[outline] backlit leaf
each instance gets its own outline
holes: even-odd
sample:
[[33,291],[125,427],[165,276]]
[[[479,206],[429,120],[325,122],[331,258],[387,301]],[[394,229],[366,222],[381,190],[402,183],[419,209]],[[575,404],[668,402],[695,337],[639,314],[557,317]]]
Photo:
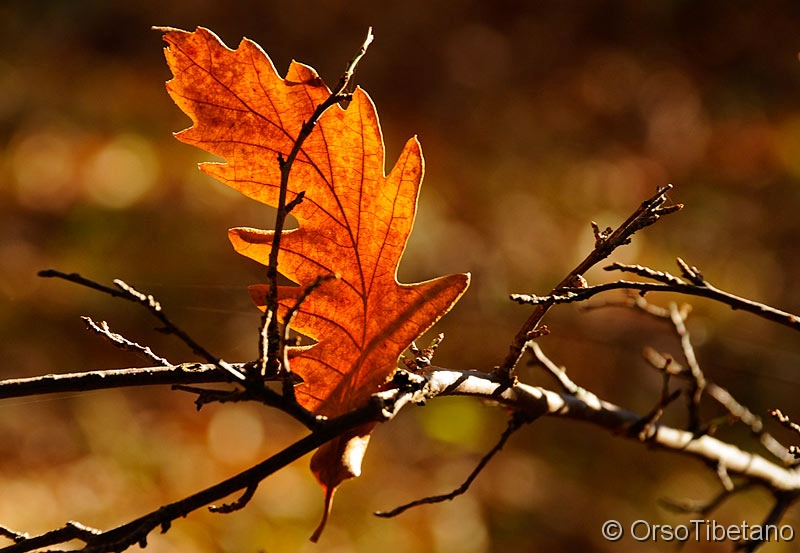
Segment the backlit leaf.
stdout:
[[[280,244],[279,271],[299,286],[279,289],[284,310],[304,288],[320,275],[335,274],[341,278],[326,282],[311,294],[291,326],[317,343],[293,359],[291,369],[304,379],[295,391],[299,402],[314,413],[334,417],[363,406],[395,370],[399,355],[453,305],[468,286],[469,274],[456,274],[416,284],[399,284],[395,276],[413,224],[424,165],[418,139],[409,139],[393,168],[386,176],[384,145],[375,107],[367,94],[357,87],[347,110],[335,105],[325,112],[303,146],[290,175],[288,201],[304,191],[306,197],[292,212],[300,227],[283,233]],[[274,206],[278,203],[280,176],[278,156],[287,157],[301,128],[331,92],[311,67],[292,61],[285,79],[279,76],[267,55],[255,43],[244,39],[236,50],[228,49],[211,31],[199,27],[195,32],[167,30],[165,54],[175,77],[167,84],[171,97],[192,120],[194,125],[176,135],[182,141],[224,158],[224,163],[201,163],[202,170],[252,199]],[[326,514],[336,486],[347,478],[358,475],[372,424],[322,446],[312,460],[312,468],[326,493]],[[236,251],[266,265],[272,244],[272,231],[236,227],[229,234]],[[264,308],[267,286],[255,285],[250,292],[257,304]]]

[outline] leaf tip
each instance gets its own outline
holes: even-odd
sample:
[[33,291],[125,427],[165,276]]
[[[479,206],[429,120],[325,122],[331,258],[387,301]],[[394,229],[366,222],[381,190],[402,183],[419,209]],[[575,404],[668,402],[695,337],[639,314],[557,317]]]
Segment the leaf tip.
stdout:
[[326,486],[325,491],[324,508],[322,518],[319,524],[310,538],[309,538],[312,543],[317,543],[321,535],[325,528],[331,510],[333,498],[336,490],[336,486]]

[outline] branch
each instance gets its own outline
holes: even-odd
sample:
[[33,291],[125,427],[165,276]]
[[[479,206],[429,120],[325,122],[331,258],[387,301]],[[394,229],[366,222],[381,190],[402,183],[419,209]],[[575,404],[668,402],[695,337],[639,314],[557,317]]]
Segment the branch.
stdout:
[[[397,387],[375,395],[368,406],[335,419],[320,423],[314,432],[271,458],[248,470],[192,496],[166,506],[117,528],[105,532],[84,530],[79,537],[70,526],[32,538],[8,530],[3,534],[13,536],[17,543],[1,549],[0,553],[18,553],[62,543],[54,540],[56,536],[82,539],[86,545],[83,552],[120,551],[145,539],[149,532],[160,526],[164,532],[172,521],[240,490],[247,490],[280,468],[348,430],[367,422],[389,420],[407,403],[419,403],[438,396],[469,396],[492,400],[511,408],[528,422],[543,416],[553,416],[588,422],[616,434],[645,443],[649,446],[696,458],[713,467],[724,466],[729,474],[742,476],[779,494],[795,497],[800,491],[800,473],[707,435],[696,437],[693,433],[654,422],[641,435],[633,430],[641,426],[642,416],[597,398],[594,394],[580,395],[561,393],[519,383],[512,386],[497,376],[475,371],[458,371],[429,366],[417,375],[399,371],[394,381]],[[209,367],[197,377],[223,383],[227,376]],[[148,368],[153,374],[150,378],[162,378],[174,368]],[[69,375],[59,384],[72,383],[93,373]],[[138,375],[128,385],[138,385]],[[183,377],[192,371],[183,368]]]
[[[445,395],[471,396],[491,399],[515,410],[521,411],[532,420],[542,416],[552,416],[588,422],[617,434],[639,440],[638,436],[629,434],[630,429],[639,423],[642,416],[590,395],[585,400],[568,393],[557,393],[549,390],[520,383],[510,387],[496,377],[476,371],[456,371],[432,367],[422,373],[428,378],[426,396]],[[696,458],[715,467],[719,464],[724,464],[730,474],[744,476],[774,491],[800,491],[800,473],[774,463],[757,454],[748,452],[708,435],[696,437],[693,433],[660,424],[653,424],[643,440],[648,446],[671,451]]]
[[[583,282],[583,276],[589,269],[609,256],[615,249],[628,243],[635,232],[653,224],[661,217],[682,209],[682,204],[664,206],[667,200],[666,193],[673,188],[671,184],[657,189],[656,194],[644,202],[615,230],[608,228],[602,232],[596,223],[592,223],[595,236],[595,246],[592,252],[567,275],[550,293],[549,297],[554,297],[561,291]],[[537,326],[555,301],[546,300],[536,304],[536,308],[514,337],[508,353],[500,366],[495,369],[496,373],[508,381],[524,350],[525,344],[533,337],[531,333],[535,331]]]
[[[216,365],[209,364],[186,363],[181,365],[89,371],[81,373],[51,374],[34,377],[0,380],[0,400],[5,399],[41,395],[130,387],[161,385],[170,385],[174,388],[199,394],[212,391],[187,388],[192,384],[229,383],[230,379],[226,373],[221,373]],[[273,390],[263,386],[256,391],[249,387],[239,391],[214,390],[218,395],[217,402],[225,399],[232,401],[256,400],[266,405],[275,407],[287,413],[310,429],[315,428],[325,418],[316,416],[306,410],[295,401],[288,400]],[[251,365],[239,363],[230,365],[239,371],[246,372]],[[198,399],[195,403],[200,407],[204,402]]]
[[[546,415],[585,421],[604,428],[616,434],[626,435],[632,426],[643,418],[638,414],[602,400],[593,394],[577,395],[557,392],[520,383],[510,386],[497,376],[477,371],[465,371],[428,367],[419,373],[425,380],[424,390],[410,401],[418,402],[439,396],[469,396],[492,400],[522,413],[530,420]],[[173,384],[178,381],[201,383],[227,382],[227,377],[209,365],[186,364],[173,367],[157,367],[90,372],[0,381],[0,399],[40,394],[159,384]],[[693,433],[655,423],[645,437],[649,445],[682,453],[715,464],[723,462],[730,473],[744,475],[772,489],[785,491],[800,490],[800,474],[771,462],[759,455],[747,452],[707,435],[694,439]]]
[[[565,287],[556,290],[545,296],[518,294],[512,294],[511,299],[520,303],[540,306],[584,301],[600,293],[610,290],[637,290],[642,293],[653,292],[672,292],[708,298],[730,306],[734,310],[742,310],[800,331],[800,316],[771,307],[765,304],[740,297],[715,287],[700,276],[701,281],[695,276],[695,282],[687,282],[669,273],[658,271],[639,265],[629,265],[614,263],[604,269],[610,271],[615,270],[632,273],[657,281],[651,282],[627,281],[623,280],[587,287]],[[678,257],[678,264],[685,263]]]
[[[413,389],[394,389],[374,395],[366,406],[326,422],[308,436],[296,442],[275,455],[243,472],[181,500],[171,503],[134,520],[110,530],[104,531],[89,528],[70,521],[62,528],[31,538],[4,528],[3,535],[14,538],[15,544],[0,549],[0,553],[23,553],[68,542],[76,539],[84,542],[83,553],[94,553],[121,552],[136,544],[145,547],[149,533],[160,527],[162,533],[168,531],[172,522],[200,508],[222,499],[240,490],[246,490],[240,501],[246,501],[260,482],[270,475],[329,441],[356,427],[372,422],[383,422],[389,420],[406,404],[414,398],[418,391]],[[220,511],[233,510],[238,506],[235,501],[232,505],[216,508]]]
[[[78,373],[52,374],[27,378],[9,379],[0,381],[0,400],[5,399],[39,395],[89,391],[126,387],[161,385],[221,383],[229,382],[227,375],[221,373],[215,365],[207,364],[186,363],[181,365],[101,370]],[[245,370],[245,364],[232,364],[238,370]]]

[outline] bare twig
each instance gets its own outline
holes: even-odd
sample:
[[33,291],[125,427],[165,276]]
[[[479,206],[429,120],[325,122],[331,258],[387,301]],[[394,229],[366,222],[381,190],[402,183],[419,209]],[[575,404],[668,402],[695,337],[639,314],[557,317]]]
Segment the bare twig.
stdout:
[[224,504],[220,506],[214,506],[208,507],[210,511],[215,513],[228,514],[244,508],[254,496],[258,488],[258,482],[257,482],[247,487],[245,491],[238,499],[231,503]]
[[[682,204],[665,206],[667,199],[666,195],[673,185],[658,188],[655,195],[645,201],[614,231],[609,228],[601,232],[596,223],[592,224],[595,236],[595,246],[592,252],[567,275],[546,297],[554,298],[563,290],[574,286],[589,269],[609,256],[618,247],[628,244],[633,234],[639,230],[655,223],[660,217],[682,209]],[[536,303],[536,308],[514,337],[508,353],[503,362],[494,370],[498,376],[509,380],[515,367],[523,353],[525,344],[531,339],[531,335],[547,312],[557,302],[550,299]]]
[[[103,370],[78,373],[52,374],[35,377],[1,380],[0,385],[0,400],[38,395],[54,394],[118,388],[160,385],[171,385],[175,388],[197,394],[216,394],[214,401],[247,401],[257,400],[269,406],[275,407],[285,412],[311,429],[315,428],[324,417],[319,417],[309,412],[293,401],[286,400],[279,394],[268,388],[237,390],[209,390],[188,387],[193,384],[226,383],[230,380],[226,373],[221,373],[216,365],[208,364],[187,363],[182,365]],[[234,364],[235,369],[245,372],[248,370],[248,364]],[[198,407],[209,402],[197,399]]]
[[409,347],[409,351],[414,355],[414,359],[402,358],[404,364],[409,371],[416,372],[427,367],[430,367],[436,351],[439,346],[444,339],[444,333],[439,333],[431,342],[427,348],[420,350],[414,341]]
[[398,515],[410,509],[421,505],[438,503],[451,500],[467,492],[472,483],[483,470],[491,459],[500,451],[512,434],[528,421],[520,412],[516,412],[509,419],[507,427],[501,435],[498,441],[493,448],[484,455],[474,469],[460,486],[448,493],[440,495],[425,497],[397,507],[389,511],[378,511],[374,513],[377,517],[390,518]]
[[16,544],[0,549],[3,552],[14,552],[19,551],[24,552],[31,551],[58,544],[65,544],[74,540],[80,540],[87,544],[103,534],[102,531],[95,529],[73,521],[68,521],[64,527],[47,532],[38,536],[30,537],[23,535],[22,539],[15,538]]
[[[51,374],[28,378],[8,379],[0,381],[0,399],[18,398],[36,395],[54,394],[139,386],[186,384],[219,383],[229,382],[227,375],[221,373],[215,365],[209,364],[186,363],[182,365],[102,370],[77,373]],[[236,370],[244,370],[245,364],[235,364]]]
[[[278,161],[280,168],[281,180],[273,240],[267,270],[269,289],[266,299],[266,306],[260,331],[259,354],[262,375],[281,375],[284,380],[284,393],[289,397],[294,397],[293,383],[289,368],[284,335],[279,328],[278,313],[278,257],[281,239],[287,217],[290,211],[302,201],[303,190],[287,204],[288,187],[290,175],[294,162],[301,151],[304,143],[326,110],[351,96],[345,91],[353,76],[357,66],[374,38],[371,26],[359,51],[348,63],[339,82],[328,98],[317,107],[312,115],[302,126],[290,152],[285,158],[279,153]],[[284,320],[284,327],[288,326],[288,321]]]
[[260,380],[254,385],[250,385],[250,379],[244,389],[227,390],[209,389],[179,384],[173,384],[172,389],[196,394],[195,404],[198,410],[209,403],[230,403],[250,401],[256,401],[279,409],[291,416],[311,430],[316,429],[328,419],[324,416],[312,413],[299,404],[294,397],[280,394],[268,387]]
[[764,448],[786,465],[794,464],[792,456],[787,454],[786,448],[779,442],[766,430],[762,419],[736,400],[726,389],[712,382],[708,382],[706,389],[706,393],[724,407],[734,417],[750,428],[751,432],[756,436]]
[[[619,289],[636,290],[641,293],[654,292],[672,292],[708,298],[730,306],[733,310],[742,310],[800,331],[800,316],[774,308],[762,303],[743,298],[717,288],[704,280],[696,268],[689,268],[690,283],[667,272],[658,271],[639,265],[630,265],[615,263],[605,268],[610,271],[615,270],[632,273],[657,282],[628,281],[622,280],[593,286],[572,288],[567,287],[556,290],[549,295],[544,296],[517,294],[511,296],[512,300],[525,304],[531,304],[536,306],[580,302],[606,291]],[[687,265],[679,257],[679,265]]]
[[164,325],[163,332],[177,336],[182,341],[205,360],[232,376],[237,381],[242,381],[246,378],[240,371],[225,361],[213,355],[209,352],[169,319],[164,312],[159,302],[151,295],[145,295],[126,283],[118,279],[114,280],[116,289],[99,284],[76,273],[65,273],[51,269],[38,272],[39,277],[54,278],[59,278],[106,293],[112,296],[128,300],[143,306]]
[[532,363],[540,366],[555,378],[564,391],[573,395],[578,395],[582,393],[586,393],[586,391],[571,380],[566,373],[566,370],[562,367],[558,366],[545,356],[539,345],[535,341],[531,341],[526,345],[526,349],[531,352],[533,358]]
[[670,373],[666,369],[663,373],[662,390],[659,400],[650,412],[643,416],[638,423],[632,426],[628,434],[637,436],[640,441],[645,441],[651,436],[650,431],[651,427],[660,420],[665,409],[681,396],[681,390],[676,390],[669,392]]
[[754,483],[746,482],[731,489],[724,488],[715,496],[709,501],[701,502],[697,501],[679,500],[668,498],[663,498],[658,502],[663,506],[678,513],[691,514],[695,514],[703,516],[709,515],[727,499],[733,495],[753,487]]
[[[779,409],[774,409],[769,411],[769,415],[773,417],[785,427],[800,435],[800,425],[792,422],[790,418],[782,413]],[[800,447],[794,445],[788,447],[788,452],[795,460],[800,459]]]
[[673,325],[674,329],[680,340],[682,350],[691,375],[691,384],[689,410],[689,430],[693,432],[701,432],[700,409],[700,403],[707,384],[704,374],[697,360],[688,330],[685,324],[689,309],[679,310],[676,303],[670,302],[669,307],[670,319]]
[[287,312],[284,318],[283,325],[283,333],[280,342],[281,366],[288,368],[282,375],[282,392],[284,397],[292,401],[296,401],[294,390],[295,382],[293,377],[288,370],[289,365],[289,351],[287,347],[290,337],[290,326],[292,321],[302,305],[306,300],[310,294],[325,282],[331,280],[339,278],[339,275],[319,275],[311,284],[306,287],[292,306]]
[[120,349],[127,351],[132,351],[141,355],[160,366],[173,366],[170,362],[164,358],[157,355],[147,346],[143,346],[130,340],[119,334],[111,331],[106,321],[96,322],[88,316],[82,316],[81,318],[89,329],[101,336]]

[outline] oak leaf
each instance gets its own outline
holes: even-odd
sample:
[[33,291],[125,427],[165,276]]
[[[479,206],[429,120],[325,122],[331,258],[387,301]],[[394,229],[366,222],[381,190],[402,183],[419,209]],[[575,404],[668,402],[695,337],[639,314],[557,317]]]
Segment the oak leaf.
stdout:
[[[279,295],[284,311],[294,298],[320,275],[335,274],[340,278],[325,282],[306,299],[291,326],[317,343],[292,360],[291,369],[304,380],[296,389],[297,401],[316,414],[334,417],[363,406],[395,370],[401,352],[452,307],[468,286],[469,274],[455,274],[416,284],[399,284],[395,275],[413,224],[424,165],[418,140],[410,138],[391,172],[385,176],[384,143],[375,107],[366,92],[356,87],[347,110],[335,105],[325,112],[304,144],[291,170],[287,201],[304,192],[304,199],[292,212],[300,227],[282,234],[278,259],[280,272],[299,286],[280,288]],[[278,75],[269,57],[252,41],[244,39],[236,50],[228,49],[213,32],[199,27],[194,33],[165,28],[166,58],[175,78],[166,83],[170,96],[192,120],[194,125],[176,135],[178,139],[224,158],[225,163],[201,163],[201,170],[249,197],[274,207],[278,201],[280,177],[279,156],[286,159],[304,123],[331,93],[314,69],[293,61],[284,80]],[[337,484],[358,474],[372,424],[323,445],[312,458],[312,469],[325,491],[326,507],[322,528]],[[228,234],[237,252],[267,265],[272,242],[272,231],[235,227]],[[264,308],[266,285],[250,287],[253,299]]]

